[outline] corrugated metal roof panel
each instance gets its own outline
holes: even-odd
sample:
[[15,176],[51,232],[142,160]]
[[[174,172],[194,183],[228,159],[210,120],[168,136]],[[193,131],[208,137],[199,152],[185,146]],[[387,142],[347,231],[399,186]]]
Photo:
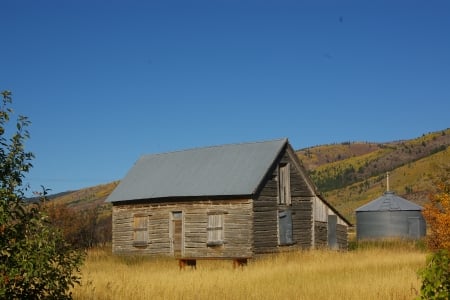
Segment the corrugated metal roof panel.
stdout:
[[225,145],[202,148],[159,154],[147,155],[140,158],[114,191],[107,199],[108,202],[169,197],[213,196],[249,195],[254,193],[267,172],[287,142],[287,138],[273,141]]
[[384,195],[372,201],[367,204],[360,207],[355,210],[356,212],[365,211],[396,211],[403,210],[407,211],[416,210],[422,210],[422,207],[396,195],[391,191],[383,193]]

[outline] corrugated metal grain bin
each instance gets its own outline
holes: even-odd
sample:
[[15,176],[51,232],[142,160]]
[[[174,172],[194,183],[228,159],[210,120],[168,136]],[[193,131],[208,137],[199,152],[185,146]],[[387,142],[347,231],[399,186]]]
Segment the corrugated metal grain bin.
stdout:
[[422,207],[396,195],[394,192],[388,191],[382,196],[355,210],[356,214],[357,234],[357,240],[366,239],[399,238],[418,239],[426,235],[426,224],[422,214]]

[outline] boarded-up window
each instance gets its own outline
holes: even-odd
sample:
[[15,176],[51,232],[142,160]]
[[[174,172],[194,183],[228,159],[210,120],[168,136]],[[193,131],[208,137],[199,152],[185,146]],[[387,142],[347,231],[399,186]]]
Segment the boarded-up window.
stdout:
[[212,214],[208,214],[208,220],[207,235],[208,233],[207,241],[207,245],[210,246],[215,246],[222,245],[224,242],[224,215],[221,213],[210,213]]
[[287,164],[283,164],[279,166],[279,173],[278,180],[279,188],[278,186],[279,196],[279,203],[283,205],[291,205],[291,201],[290,180],[290,167],[288,163]]
[[293,244],[293,240],[292,219],[292,214],[290,210],[285,210],[287,211],[281,211],[278,213],[279,221],[279,244],[282,245],[288,245]]
[[148,241],[148,215],[139,215],[139,214],[134,216],[133,225],[133,231],[134,235],[133,240],[133,245],[137,247],[142,247],[147,245]]

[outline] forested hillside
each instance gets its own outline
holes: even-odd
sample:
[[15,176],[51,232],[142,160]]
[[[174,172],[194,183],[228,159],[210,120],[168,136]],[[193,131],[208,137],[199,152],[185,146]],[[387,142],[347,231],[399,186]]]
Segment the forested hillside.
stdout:
[[[324,145],[298,150],[297,154],[319,190],[345,217],[354,222],[354,209],[382,195],[386,188],[386,172],[390,172],[390,190],[394,191],[399,195],[420,205],[427,201],[428,194],[432,191],[434,181],[440,176],[441,166],[450,164],[450,128],[442,131],[421,135],[423,136],[409,140],[402,140],[383,143],[357,142],[345,142],[338,144]],[[106,184],[65,193],[51,197],[53,203],[59,203],[77,210],[85,210],[97,207],[102,223],[110,217],[111,212],[109,204],[103,202],[119,182],[112,182]]]
[[439,152],[445,151],[450,143],[450,129],[428,134],[412,140],[390,142],[388,143],[367,143],[349,142],[333,145],[328,145],[309,148],[298,151],[298,156],[303,162],[305,166],[310,172],[310,176],[319,188],[323,192],[342,188],[349,185],[366,180],[371,177],[386,173],[404,165],[414,162]]

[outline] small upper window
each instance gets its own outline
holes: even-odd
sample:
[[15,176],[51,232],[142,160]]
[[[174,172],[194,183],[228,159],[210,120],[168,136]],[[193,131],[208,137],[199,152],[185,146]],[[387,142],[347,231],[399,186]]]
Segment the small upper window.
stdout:
[[291,200],[290,179],[290,167],[289,163],[285,163],[287,164],[282,164],[279,166],[278,173],[278,182],[279,204],[286,205],[291,205]]
[[135,246],[142,247],[147,245],[148,241],[148,215],[136,215],[134,216],[133,225],[133,231],[134,235],[133,240],[133,245]]

